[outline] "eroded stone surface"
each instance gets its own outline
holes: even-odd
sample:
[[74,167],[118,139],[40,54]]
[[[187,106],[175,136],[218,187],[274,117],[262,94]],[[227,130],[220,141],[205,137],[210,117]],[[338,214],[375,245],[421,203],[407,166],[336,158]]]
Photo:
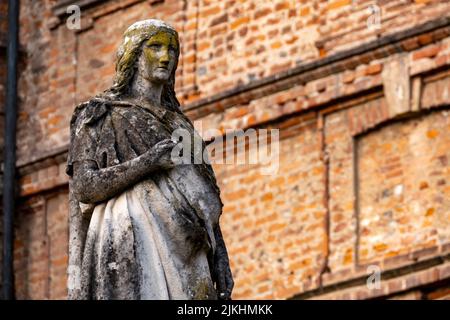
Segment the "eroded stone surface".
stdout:
[[114,85],[102,94],[76,107],[71,122],[71,141],[67,170],[70,180],[70,211],[69,299],[229,299],[233,284],[227,253],[220,229],[219,218],[223,207],[213,170],[209,164],[176,164],[169,155],[176,144],[172,139],[173,130],[184,128],[193,138],[196,134],[192,123],[180,110],[174,91],[174,77],[179,54],[178,35],[173,28],[158,20],[147,20],[133,25],[125,32],[123,44],[120,48]]

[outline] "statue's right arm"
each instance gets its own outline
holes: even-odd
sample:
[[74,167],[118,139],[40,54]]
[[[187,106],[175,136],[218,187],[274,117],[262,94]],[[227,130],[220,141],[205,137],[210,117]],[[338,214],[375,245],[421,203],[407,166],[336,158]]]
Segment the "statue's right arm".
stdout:
[[74,162],[73,167],[73,182],[72,184],[73,192],[78,201],[85,203],[96,203],[104,201],[113,197],[135,184],[144,178],[150,173],[157,170],[164,170],[173,167],[173,163],[170,160],[170,151],[175,144],[171,140],[166,140],[159,143],[145,153],[133,159],[111,167],[99,169],[96,162],[92,160],[86,160]]

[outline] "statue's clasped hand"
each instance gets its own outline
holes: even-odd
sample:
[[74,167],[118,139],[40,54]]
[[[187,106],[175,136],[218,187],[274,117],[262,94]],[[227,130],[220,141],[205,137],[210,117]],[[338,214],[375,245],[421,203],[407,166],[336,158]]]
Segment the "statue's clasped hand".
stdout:
[[151,151],[153,155],[156,155],[158,165],[165,169],[170,169],[174,167],[176,165],[172,159],[171,156],[172,149],[176,146],[177,142],[171,139],[165,139],[157,143]]

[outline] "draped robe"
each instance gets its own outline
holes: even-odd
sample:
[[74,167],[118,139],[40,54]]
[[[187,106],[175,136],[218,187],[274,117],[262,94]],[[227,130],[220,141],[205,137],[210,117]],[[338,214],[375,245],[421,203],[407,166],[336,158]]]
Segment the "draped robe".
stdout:
[[[171,137],[173,130],[180,128],[187,129],[192,136],[196,133],[191,123],[180,110],[155,107],[148,109],[133,103],[95,98],[76,107],[71,122],[71,145],[69,151],[67,168],[70,190],[70,230],[68,282],[70,299],[217,299],[211,275],[215,247],[214,230],[218,223],[223,205],[212,168],[208,163],[178,165],[171,169],[154,171],[137,183],[104,202],[87,204],[78,201],[72,190],[73,164],[78,161],[90,160],[95,162],[99,169],[117,165],[135,158],[150,149],[158,142]],[[205,146],[202,140],[202,151]]]

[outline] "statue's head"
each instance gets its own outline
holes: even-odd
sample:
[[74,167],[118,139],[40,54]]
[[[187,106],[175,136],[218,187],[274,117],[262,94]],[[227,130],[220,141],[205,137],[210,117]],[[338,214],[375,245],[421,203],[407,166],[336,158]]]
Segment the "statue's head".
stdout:
[[134,76],[138,71],[140,75],[154,83],[159,83],[163,85],[162,100],[162,104],[172,107],[178,107],[179,103],[176,98],[174,89],[175,83],[175,74],[178,62],[179,54],[179,45],[178,34],[174,28],[162,21],[152,19],[137,22],[133,24],[125,31],[122,43],[119,48],[117,55],[116,72],[113,86],[106,93],[111,96],[118,98],[128,94]]

